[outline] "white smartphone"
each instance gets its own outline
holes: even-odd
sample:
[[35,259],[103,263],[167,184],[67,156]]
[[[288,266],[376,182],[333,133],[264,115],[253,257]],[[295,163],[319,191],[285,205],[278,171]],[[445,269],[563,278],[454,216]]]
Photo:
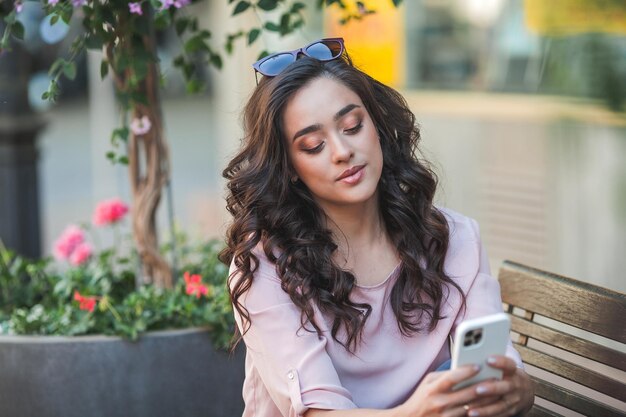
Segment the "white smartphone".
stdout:
[[456,328],[454,339],[452,343],[452,352],[451,369],[466,365],[476,364],[481,366],[480,372],[475,376],[456,385],[452,390],[457,390],[484,380],[502,378],[502,371],[489,366],[486,361],[491,355],[504,355],[509,337],[510,321],[506,313],[497,313],[491,315],[464,321]]

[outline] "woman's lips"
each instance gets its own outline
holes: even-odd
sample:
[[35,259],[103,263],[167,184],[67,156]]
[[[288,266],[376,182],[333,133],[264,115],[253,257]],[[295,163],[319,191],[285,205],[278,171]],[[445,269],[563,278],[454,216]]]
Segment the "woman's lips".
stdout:
[[360,165],[351,168],[343,172],[336,180],[349,184],[356,184],[361,180],[364,175],[364,169],[365,165]]

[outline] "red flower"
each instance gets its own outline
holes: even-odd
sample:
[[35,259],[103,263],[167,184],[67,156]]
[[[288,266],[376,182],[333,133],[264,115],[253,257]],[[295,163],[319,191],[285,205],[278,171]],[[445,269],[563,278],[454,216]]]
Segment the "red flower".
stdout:
[[74,300],[78,301],[80,303],[78,307],[82,310],[87,310],[85,311],[93,312],[96,306],[97,302],[97,297],[93,296],[82,296],[78,291],[74,291]]
[[184,277],[186,285],[186,293],[189,295],[194,295],[199,298],[203,295],[207,295],[208,291],[208,287],[201,283],[201,276],[198,274],[190,274],[189,272],[185,272]]

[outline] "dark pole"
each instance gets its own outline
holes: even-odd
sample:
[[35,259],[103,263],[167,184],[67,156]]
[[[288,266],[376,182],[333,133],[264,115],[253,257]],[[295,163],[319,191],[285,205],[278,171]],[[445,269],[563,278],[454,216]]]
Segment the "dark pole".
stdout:
[[37,134],[44,125],[42,118],[31,110],[28,100],[28,82],[31,72],[32,57],[19,43],[14,42],[11,51],[0,54],[0,238],[5,246],[27,257],[39,257],[41,253],[38,175],[37,165],[38,153],[36,143]]

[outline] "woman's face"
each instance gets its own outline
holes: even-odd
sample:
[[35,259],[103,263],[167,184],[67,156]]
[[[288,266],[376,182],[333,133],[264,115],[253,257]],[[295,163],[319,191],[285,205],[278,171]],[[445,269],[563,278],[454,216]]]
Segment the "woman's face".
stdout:
[[377,131],[359,96],[343,84],[331,78],[320,77],[313,80],[295,93],[288,102],[283,115],[283,129],[288,152],[297,177],[306,185],[322,208],[326,210],[336,206],[360,204],[373,201],[382,170],[383,158]]

